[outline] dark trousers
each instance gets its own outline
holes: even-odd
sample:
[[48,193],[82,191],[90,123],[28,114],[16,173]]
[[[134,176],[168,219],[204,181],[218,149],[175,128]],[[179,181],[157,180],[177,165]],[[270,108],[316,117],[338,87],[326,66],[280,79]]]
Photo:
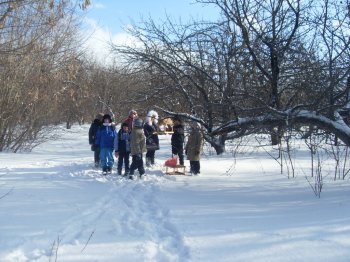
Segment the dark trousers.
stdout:
[[129,160],[130,152],[122,152],[124,153],[119,153],[118,158],[118,172],[121,172],[122,171],[123,163],[124,163],[125,172],[128,173],[130,168],[129,165]]
[[95,146],[94,149],[94,162],[99,164],[100,162],[100,148],[99,146]]
[[155,150],[147,150],[146,157],[146,163],[151,164],[153,165],[155,162]]
[[179,163],[180,165],[184,165],[184,154],[183,149],[175,149],[173,146],[172,153],[173,155],[177,155],[179,159]]
[[200,173],[200,161],[190,161],[190,172],[194,174],[196,174]]
[[142,154],[135,154],[137,155],[132,155],[132,162],[130,166],[130,175],[133,175],[135,170],[138,169],[139,174],[142,175],[145,173],[144,167],[143,164]]

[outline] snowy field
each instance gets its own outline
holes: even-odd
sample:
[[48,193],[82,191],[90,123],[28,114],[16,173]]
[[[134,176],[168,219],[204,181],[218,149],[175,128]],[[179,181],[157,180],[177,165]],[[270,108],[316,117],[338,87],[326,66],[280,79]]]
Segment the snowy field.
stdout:
[[238,154],[235,163],[231,153],[220,157],[206,153],[201,162],[201,176],[171,176],[163,175],[165,159],[170,158],[170,136],[161,136],[161,150],[156,152],[157,166],[146,170],[147,177],[131,181],[112,175],[103,178],[100,171],[92,167],[93,155],[88,144],[87,134],[89,126],[75,126],[70,130],[60,129],[61,136],[56,140],[41,145],[29,153],[0,153],[0,261],[73,261],[132,262],[148,261],[165,262],[210,261],[245,262],[256,261],[273,262],[290,261],[321,262],[350,261],[350,181],[333,181],[331,175],[324,178],[324,187],[320,198],[316,197],[305,177],[310,163],[305,160],[306,154],[301,153],[296,165],[301,171],[296,177],[290,179],[280,174],[278,163],[265,153],[257,151],[251,154]]

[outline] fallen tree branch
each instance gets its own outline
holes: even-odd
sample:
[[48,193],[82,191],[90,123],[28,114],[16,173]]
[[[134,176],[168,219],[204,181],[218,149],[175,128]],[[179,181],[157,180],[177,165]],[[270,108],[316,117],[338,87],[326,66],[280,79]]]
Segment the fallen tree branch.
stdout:
[[219,127],[209,134],[211,136],[221,135],[226,133],[237,132],[242,132],[242,130],[248,130],[252,128],[257,128],[274,127],[279,126],[284,128],[287,127],[291,128],[296,127],[301,125],[310,126],[314,126],[327,132],[335,135],[341,140],[348,146],[350,146],[350,128],[341,120],[333,120],[329,118],[322,115],[317,114],[313,111],[301,110],[293,112],[289,111],[280,112],[277,114],[266,114],[258,116],[241,118],[227,122],[227,123]]

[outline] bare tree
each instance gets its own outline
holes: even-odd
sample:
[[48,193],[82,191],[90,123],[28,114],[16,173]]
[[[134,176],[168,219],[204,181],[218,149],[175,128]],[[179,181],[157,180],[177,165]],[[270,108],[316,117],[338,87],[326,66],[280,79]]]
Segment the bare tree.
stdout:
[[339,110],[343,110],[347,107],[349,87],[349,45],[350,41],[348,27],[349,21],[347,8],[346,4],[331,0],[321,1],[291,1],[287,0],[265,1],[228,0],[212,1],[198,1],[219,6],[225,18],[238,28],[252,60],[252,65],[258,69],[258,77],[263,80],[257,88],[265,88],[270,96],[256,96],[256,89],[251,87],[251,94],[260,108],[260,113],[233,120],[215,130],[213,134],[236,132],[253,128],[285,129],[286,127],[309,126],[314,126],[336,135],[346,144],[350,146],[350,129],[339,115]]
[[[62,84],[63,72],[67,72],[71,64],[67,57],[78,56],[76,36],[77,23],[75,10],[75,6],[69,0],[51,1],[23,0],[9,1],[0,3],[0,19],[1,23],[0,32],[2,40],[0,46],[0,80],[1,84],[0,91],[0,150],[8,149],[16,151],[23,149],[30,149],[43,141],[50,132],[43,132],[43,128],[47,128],[54,122],[57,115],[58,107],[55,99]],[[87,1],[78,1],[83,5]]]

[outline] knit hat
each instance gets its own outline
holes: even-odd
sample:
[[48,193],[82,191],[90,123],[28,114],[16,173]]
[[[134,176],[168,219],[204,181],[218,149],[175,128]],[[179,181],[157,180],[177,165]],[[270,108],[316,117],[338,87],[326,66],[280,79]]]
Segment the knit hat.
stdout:
[[105,119],[108,119],[110,124],[112,121],[112,119],[110,115],[109,114],[105,114],[104,116],[103,114],[103,123]]
[[132,109],[132,110],[129,111],[129,116],[132,115],[137,115],[137,111]]
[[134,127],[138,128],[142,128],[143,126],[143,120],[140,118],[138,118],[134,120]]
[[181,118],[177,116],[175,116],[174,118],[173,116],[173,120],[172,118],[173,122],[177,121],[178,123],[182,124],[183,122]]
[[158,119],[158,113],[156,111],[152,110],[151,110],[147,113],[147,117]]

